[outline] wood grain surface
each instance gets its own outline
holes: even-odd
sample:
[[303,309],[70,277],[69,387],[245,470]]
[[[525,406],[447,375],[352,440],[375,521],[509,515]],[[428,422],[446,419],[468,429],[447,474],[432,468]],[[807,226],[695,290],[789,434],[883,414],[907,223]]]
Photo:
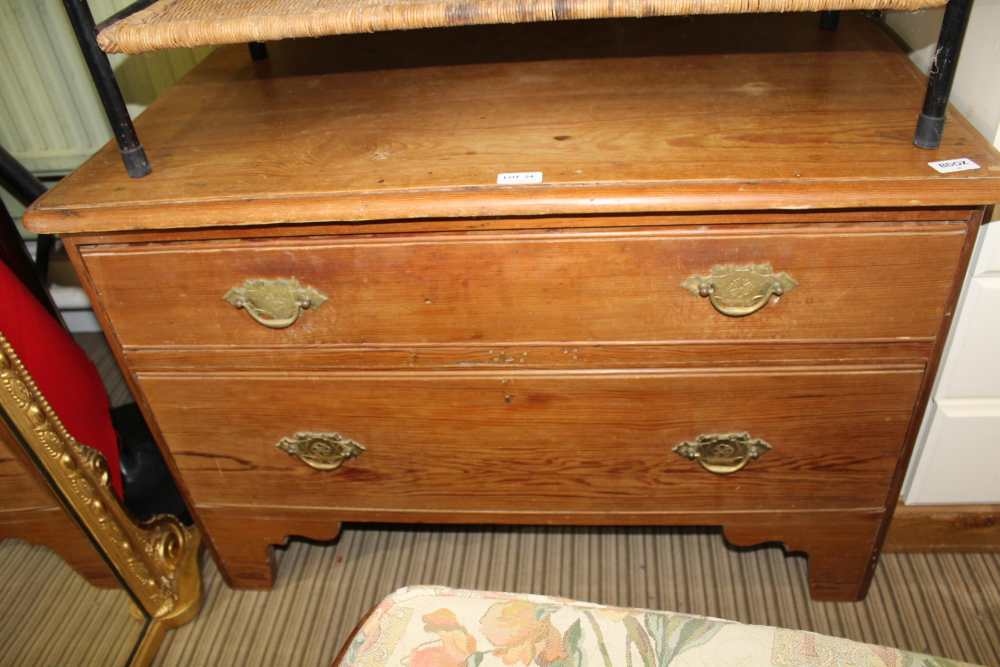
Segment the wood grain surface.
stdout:
[[[118,335],[125,347],[290,347],[328,345],[368,346],[478,343],[497,347],[536,344],[595,344],[622,341],[642,342],[727,340],[931,340],[937,333],[952,284],[953,268],[965,240],[965,224],[900,224],[875,228],[866,224],[662,229],[396,235],[374,237],[162,243],[87,249],[83,256]],[[714,265],[764,263],[791,275],[800,285],[748,317],[726,317],[681,285],[690,276],[709,274]],[[296,324],[280,330],[265,328],[221,297],[250,278],[290,278],[317,289],[330,298],[322,306],[304,311]],[[518,351],[512,363],[527,362],[527,351]]]
[[[601,373],[393,373],[381,374],[287,373],[279,375],[140,375],[140,385],[149,399],[165,439],[196,504],[208,503],[270,507],[301,506],[456,514],[467,512],[495,513],[498,522],[522,512],[646,513],[655,524],[658,512],[681,508],[692,511],[730,511],[831,508],[882,508],[922,376],[922,367],[893,370],[828,369]],[[769,442],[775,449],[734,475],[713,475],[670,449],[703,433],[726,433],[744,430]],[[298,432],[338,432],[363,444],[368,450],[336,472],[318,472],[274,446],[281,438]]]
[[1000,552],[1000,505],[900,505],[896,509],[886,539],[885,550],[897,552]]
[[849,601],[862,599],[867,593],[879,556],[880,534],[886,515],[880,512],[845,512],[827,518],[806,514],[775,514],[742,521],[736,520],[724,525],[724,535],[729,542],[738,546],[750,546],[779,539],[790,552],[808,552],[810,594],[813,599]]
[[0,539],[17,539],[52,549],[70,566],[93,585],[105,588],[116,588],[121,585],[105,561],[77,523],[66,512],[35,467],[19,448],[5,422],[0,419]]
[[17,444],[5,422],[0,422],[0,512],[27,509],[45,509],[58,506],[58,502],[46,485],[41,475]]
[[[914,430],[930,381],[923,368],[937,356],[982,210],[960,208],[674,215],[683,224],[665,227],[657,215],[599,218],[600,226],[569,218],[445,222],[450,232],[434,232],[436,221],[351,226],[341,225],[123,233],[73,237],[68,244],[118,356],[173,468],[227,580],[239,587],[268,587],[273,577],[269,548],[293,534],[328,540],[345,521],[725,525],[740,543],[775,540],[816,554],[811,583],[815,597],[848,600],[863,595]],[[934,336],[796,339],[779,330],[771,338],[672,341],[532,342],[498,347],[481,340],[421,343],[243,343],[239,335],[250,319],[237,319],[222,344],[122,345],[117,324],[131,309],[117,308],[105,283],[122,293],[189,298],[205,277],[179,280],[160,266],[204,263],[218,251],[240,265],[244,254],[276,252],[274,264],[303,262],[336,248],[390,250],[403,242],[414,248],[478,248],[505,240],[512,251],[495,255],[521,290],[524,275],[545,276],[545,261],[517,262],[522,247],[565,243],[598,248],[597,266],[612,266],[628,253],[614,252],[621,243],[672,245],[648,270],[685,260],[677,245],[701,238],[721,240],[728,252],[740,252],[741,244],[821,238],[808,262],[836,274],[838,262],[868,273],[908,275],[900,286],[939,281],[942,294],[924,309],[937,312]],[[694,423],[670,415],[718,416],[728,408],[729,416],[792,436],[794,459],[751,463],[737,489],[712,487],[714,477],[685,460],[670,479],[644,461],[669,449],[663,431],[678,441],[698,435]],[[413,462],[381,462],[364,481],[352,478],[351,465],[371,461],[370,451],[336,474],[349,490],[317,482],[313,471],[272,447],[279,437],[304,428],[322,431],[330,414],[370,439],[373,430],[409,441],[388,450],[398,459],[411,441],[432,453],[433,474],[426,483]],[[911,289],[887,291],[890,305],[870,311],[865,334],[921,316],[900,306]],[[131,256],[146,258],[147,271],[132,274],[144,284],[120,291],[113,270],[91,274],[91,263]],[[412,266],[407,280],[391,278],[388,296],[436,273],[438,251]],[[605,464],[608,441],[631,457],[612,481],[592,471]],[[561,505],[551,506],[525,479],[554,473]],[[840,239],[868,244],[866,267],[838,250]],[[477,276],[482,262],[457,253],[456,280]],[[528,457],[539,437],[569,459]],[[545,326],[551,307],[516,310],[519,318]],[[835,445],[819,438],[831,423],[833,436],[852,445],[846,454],[826,456]],[[529,404],[512,392],[493,395],[506,381],[528,386]],[[151,312],[143,323],[148,332],[177,326]],[[800,407],[793,417],[778,414],[775,405],[786,400]],[[495,442],[526,454],[516,461],[498,454]],[[352,490],[376,478],[383,496]],[[837,331],[839,311],[826,313],[826,331]],[[754,377],[756,390],[731,381],[738,376]],[[820,467],[811,467],[806,452],[821,451]],[[779,396],[788,377],[800,391]],[[836,540],[827,529],[830,520],[841,526]],[[878,282],[857,289],[875,295]],[[511,291],[511,304],[518,304],[522,291]],[[788,297],[763,312],[790,305]],[[562,307],[574,309],[580,302],[566,299]],[[252,531],[242,517],[257,516]],[[593,272],[580,268],[581,284]],[[351,286],[363,293],[363,276]],[[713,381],[720,392],[707,399]],[[505,492],[487,491],[497,481]],[[611,440],[600,436],[610,423]]]
[[75,571],[92,585],[101,588],[121,588],[120,583],[110,568],[77,524],[71,520],[62,507],[56,506],[45,509],[22,510],[10,512],[0,512],[0,539],[17,539],[31,544],[43,546],[53,551]]
[[[153,174],[137,181],[126,177],[115,148],[108,146],[33,206],[24,219],[33,231],[59,233],[352,220],[642,211],[783,209],[986,204],[1000,200],[1000,156],[953,110],[940,148],[931,152],[912,146],[913,125],[924,93],[924,79],[876,23],[848,15],[837,32],[818,31],[814,17],[807,15],[663,21],[593,22],[574,38],[568,27],[476,28],[464,39],[446,31],[411,31],[391,38],[274,45],[270,61],[253,65],[242,47],[222,48],[192,75],[167,92],[139,118],[138,129],[153,165]],[[941,176],[927,161],[967,156],[982,166],[978,170]],[[498,172],[542,171],[545,183],[534,186],[497,186]]]
[[763,341],[701,342],[651,344],[633,342],[515,345],[467,344],[463,345],[375,346],[329,345],[285,348],[244,346],[212,347],[128,348],[122,355],[129,367],[140,373],[148,371],[230,371],[234,369],[282,370],[286,369],[341,370],[422,370],[475,369],[490,370],[513,369],[642,369],[672,367],[704,367],[707,362],[714,367],[745,367],[763,364],[771,366],[886,364],[911,366],[924,364],[934,349],[933,341],[812,341],[767,340]]
[[[269,547],[294,534],[329,540],[346,521],[723,525],[734,544],[780,541],[813,557],[813,595],[844,600],[864,595],[901,483],[984,207],[1000,198],[1000,160],[993,148],[953,111],[940,150],[923,152],[910,144],[925,81],[889,37],[861,16],[845,16],[839,32],[818,31],[810,16],[758,16],[428,31],[276,45],[269,60],[253,65],[242,49],[221,49],[138,119],[155,172],[144,180],[127,180],[112,148],[105,149],[35,205],[26,218],[35,230],[61,232],[119,362],[218,561],[234,585],[270,585]],[[766,263],[798,280],[798,287],[747,318],[728,319],[679,284],[720,264]],[[329,301],[286,330],[266,330],[221,297],[248,278],[295,278],[328,294]],[[775,449],[733,476],[714,476],[669,450],[701,433],[746,430]],[[338,431],[369,448],[336,473],[319,473],[273,446],[296,431]],[[975,171],[939,176],[927,161],[966,156],[982,165]],[[498,172],[543,171],[540,186],[496,186]]]
[[[790,552],[808,554],[810,589],[813,599],[851,601],[864,597],[876,562],[872,557],[877,531],[884,517],[882,511],[803,511],[722,513],[677,511],[670,514],[671,523],[680,526],[723,526],[723,534],[730,544],[740,547],[783,541]],[[344,512],[327,508],[280,508],[204,505],[197,509],[208,533],[221,538],[215,548],[222,573],[231,587],[247,589],[267,589],[273,586],[275,572],[271,544],[284,544],[288,535],[306,535],[328,540],[339,533]],[[615,523],[641,525],[647,521],[640,515],[619,515]],[[580,516],[549,515],[550,520],[571,524]],[[387,512],[381,515],[387,521],[400,514]]]

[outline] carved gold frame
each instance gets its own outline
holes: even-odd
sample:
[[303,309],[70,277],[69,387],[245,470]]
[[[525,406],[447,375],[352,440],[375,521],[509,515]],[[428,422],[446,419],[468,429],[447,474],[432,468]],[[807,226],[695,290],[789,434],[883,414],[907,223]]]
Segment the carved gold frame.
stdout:
[[59,491],[56,495],[71,511],[101,549],[122,582],[132,594],[132,598],[151,621],[131,664],[142,665],[150,663],[167,630],[185,624],[197,614],[202,601],[202,585],[198,561],[201,544],[200,532],[194,527],[186,527],[173,515],[160,515],[140,524],[131,518],[110,487],[107,463],[99,452],[75,440],[65,428],[4,335],[0,332],[0,406]]

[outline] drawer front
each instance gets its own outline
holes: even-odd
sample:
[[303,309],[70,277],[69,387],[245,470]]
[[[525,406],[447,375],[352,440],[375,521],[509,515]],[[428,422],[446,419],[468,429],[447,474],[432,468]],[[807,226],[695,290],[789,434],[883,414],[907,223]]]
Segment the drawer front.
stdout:
[[[605,513],[883,507],[923,372],[916,369],[700,372],[528,373],[417,373],[190,376],[157,374],[139,376],[164,438],[196,503],[443,512],[592,512]],[[733,474],[716,474],[671,450],[702,435],[746,432],[772,448]],[[275,444],[300,432],[338,434],[365,447],[336,470],[317,470]]]
[[[936,336],[964,238],[963,224],[872,226],[856,225],[771,226],[744,229],[442,234],[337,239],[220,241],[84,248],[85,263],[114,329],[125,348],[145,347],[476,344],[572,343],[798,339],[817,340],[927,339]],[[259,305],[266,291],[229,293],[255,279],[293,279],[305,292],[296,295],[285,283],[268,283],[271,295],[285,304],[269,313]],[[295,300],[310,295],[311,308],[300,309]],[[747,316],[733,316],[762,305]]]
[[58,501],[47,487],[39,472],[25,459],[26,455],[14,448],[19,446],[5,424],[0,424],[0,512],[19,510],[35,510],[49,508],[58,508]]

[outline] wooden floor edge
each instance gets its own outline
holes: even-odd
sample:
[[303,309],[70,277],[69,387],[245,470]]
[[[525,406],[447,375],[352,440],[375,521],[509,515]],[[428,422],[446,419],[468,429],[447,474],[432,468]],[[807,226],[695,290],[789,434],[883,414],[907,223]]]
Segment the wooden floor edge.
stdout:
[[992,505],[908,505],[900,504],[894,514],[883,549],[887,552],[1000,552],[1000,504]]

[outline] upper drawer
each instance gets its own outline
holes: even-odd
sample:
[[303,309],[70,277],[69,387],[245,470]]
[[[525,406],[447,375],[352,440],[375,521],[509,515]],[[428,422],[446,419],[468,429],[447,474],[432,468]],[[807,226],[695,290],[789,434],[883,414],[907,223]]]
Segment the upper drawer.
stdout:
[[[83,248],[84,261],[123,346],[400,345],[438,343],[506,344],[560,342],[665,341],[806,339],[817,340],[928,338],[936,336],[965,237],[964,224],[768,226],[734,228],[466,233],[159,243]],[[282,294],[245,295],[242,309],[223,298],[250,279],[291,279],[326,296],[324,303],[302,311]],[[784,296],[772,294],[780,283]],[[734,317],[763,304],[752,314]]]

